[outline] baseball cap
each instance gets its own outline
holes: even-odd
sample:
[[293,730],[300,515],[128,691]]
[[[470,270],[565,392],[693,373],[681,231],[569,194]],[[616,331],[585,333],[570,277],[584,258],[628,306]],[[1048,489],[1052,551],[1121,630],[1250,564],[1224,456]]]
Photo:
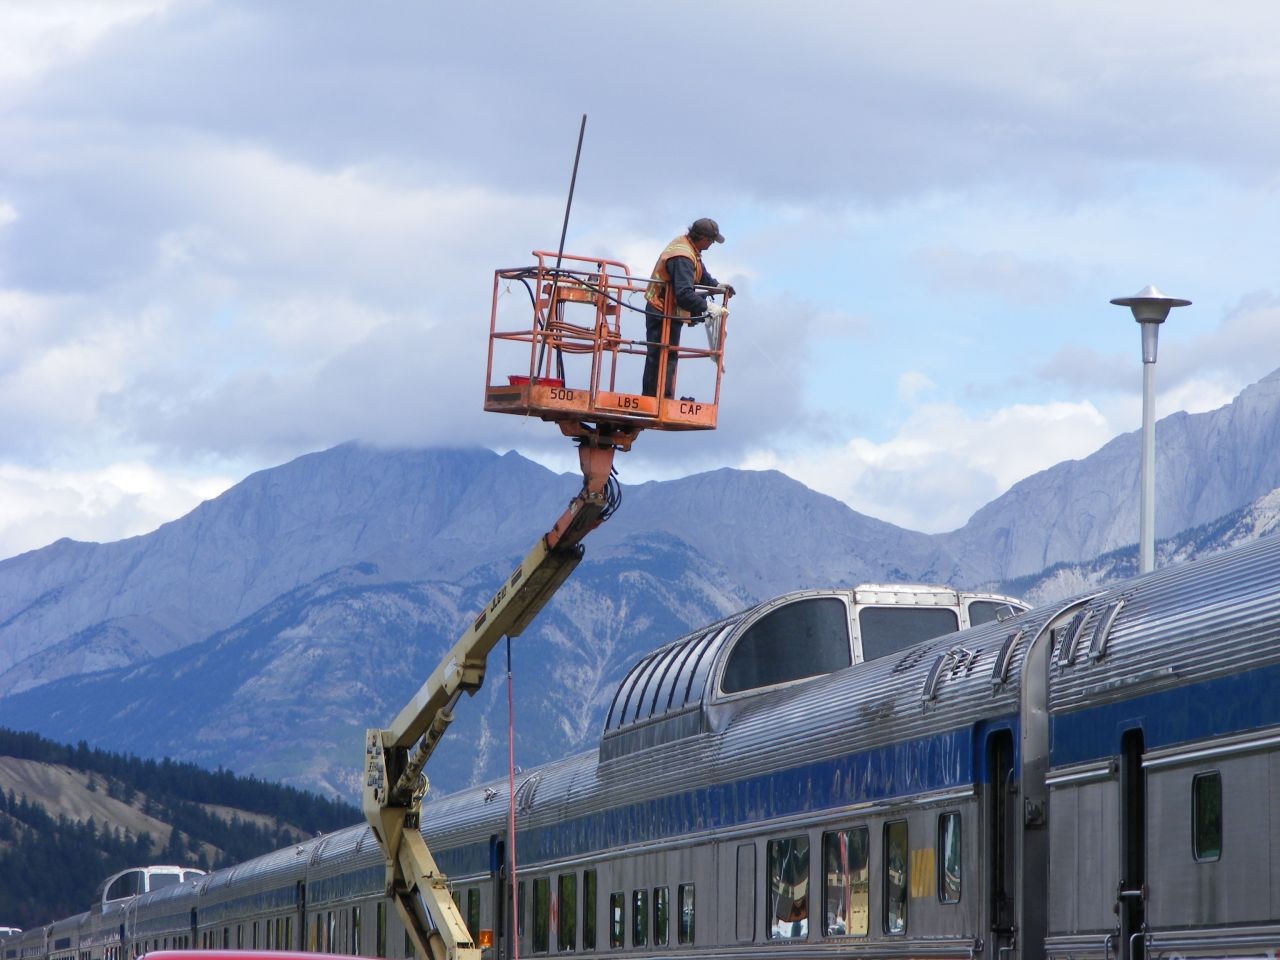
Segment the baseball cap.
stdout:
[[690,228],[689,233],[704,237],[711,238],[714,242],[723,243],[725,239],[720,232],[717,222],[713,219],[709,218],[701,218],[694,221]]

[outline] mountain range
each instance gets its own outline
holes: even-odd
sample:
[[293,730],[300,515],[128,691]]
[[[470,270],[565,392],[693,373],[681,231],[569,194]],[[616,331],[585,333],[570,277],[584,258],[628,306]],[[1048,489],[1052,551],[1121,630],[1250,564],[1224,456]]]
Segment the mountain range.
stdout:
[[[63,540],[0,563],[0,724],[149,756],[167,756],[354,796],[364,728],[390,719],[497,586],[578,489],[580,478],[553,473],[519,456],[478,449],[381,450],[348,443],[259,473],[150,534],[104,545]],[[951,533],[927,535],[870,518],[775,471],[719,470],[675,480],[626,486],[622,511],[587,540],[588,557],[532,627],[512,645],[518,762],[531,764],[593,743],[617,681],[640,654],[694,627],[768,596],[803,588],[898,580],[994,586],[1044,601],[1130,571],[1138,486],[1136,433],[1120,436],[1088,458],[1062,463],[1022,480]],[[1280,378],[1278,370],[1217,411],[1168,417],[1158,423],[1158,525],[1165,557],[1186,557],[1271,529],[1280,471]],[[432,764],[431,776],[441,786],[462,786],[505,769],[507,715],[499,651],[488,684],[465,710]]]

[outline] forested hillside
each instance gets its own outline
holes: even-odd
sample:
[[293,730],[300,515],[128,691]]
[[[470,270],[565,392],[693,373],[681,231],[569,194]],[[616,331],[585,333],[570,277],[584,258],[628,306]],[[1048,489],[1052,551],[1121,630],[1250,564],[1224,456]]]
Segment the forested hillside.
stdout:
[[215,868],[256,856],[306,837],[351,825],[360,819],[359,811],[348,804],[222,770],[208,771],[191,764],[149,760],[92,749],[83,743],[75,747],[56,744],[32,734],[0,729],[0,925],[34,926],[87,909],[101,880],[119,869],[149,863],[175,863]]

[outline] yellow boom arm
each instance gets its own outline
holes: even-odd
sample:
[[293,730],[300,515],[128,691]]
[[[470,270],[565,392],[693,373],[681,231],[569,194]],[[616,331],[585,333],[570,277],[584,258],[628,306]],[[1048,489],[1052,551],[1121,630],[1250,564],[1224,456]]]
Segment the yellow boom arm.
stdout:
[[519,635],[557,590],[583,557],[582,538],[607,518],[609,499],[607,491],[615,449],[628,447],[633,435],[603,437],[603,445],[580,444],[579,455],[584,477],[583,488],[549,532],[531,550],[388,728],[367,730],[363,810],[386,855],[386,887],[422,960],[480,960],[480,948],[474,943],[422,835],[420,828],[420,807],[429,785],[422,770],[453,718],[453,710],[463,692],[474,695],[483,684],[488,654],[502,637]]

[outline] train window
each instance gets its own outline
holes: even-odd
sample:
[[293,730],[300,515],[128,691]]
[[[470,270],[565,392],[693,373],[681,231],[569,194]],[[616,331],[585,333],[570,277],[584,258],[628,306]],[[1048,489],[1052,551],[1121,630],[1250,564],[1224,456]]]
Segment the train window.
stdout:
[[647,944],[648,922],[648,894],[646,890],[634,890],[632,904],[632,946],[643,946]]
[[937,843],[938,847],[936,860],[938,872],[937,885],[939,901],[943,903],[959,903],[961,896],[961,872],[962,864],[961,841],[961,820],[958,812],[940,814],[938,821]]
[[573,952],[576,948],[577,933],[576,929],[577,907],[577,878],[576,873],[558,875],[558,906],[557,910],[558,924],[557,942],[558,950],[562,952]]
[[977,600],[969,602],[968,609],[970,626],[975,626],[1008,618],[1016,609],[1006,602],[1001,602],[986,600]]
[[996,658],[992,673],[992,682],[997,686],[1007,681],[1013,653],[1025,635],[1025,631],[1020,629],[1007,635]]
[[695,889],[693,883],[679,884],[678,891],[678,922],[677,939],[680,944],[693,944],[695,934]]
[[533,879],[533,921],[532,950],[536,953],[545,953],[549,951],[550,941],[549,934],[550,912],[550,880],[547,876]]
[[481,917],[480,890],[473,888],[467,891],[467,925],[474,944],[480,935]]
[[360,906],[354,906],[351,911],[351,937],[350,952],[354,955],[358,956],[362,954],[362,939],[361,935],[362,919],[362,912]]
[[376,932],[375,955],[380,958],[386,958],[387,906],[384,901],[378,901],[376,912]]
[[284,937],[282,944],[284,949],[293,949],[292,926],[292,917],[286,917],[284,921]]
[[1221,858],[1222,835],[1222,799],[1221,776],[1218,771],[1196,775],[1193,779],[1193,850],[1195,860],[1199,862],[1217,861]]
[[886,607],[863,607],[858,614],[863,660],[870,661],[899,651],[914,644],[958,630],[959,623],[956,611],[943,607],[890,606]]
[[524,939],[526,926],[525,919],[525,882],[522,880],[518,882],[517,895],[517,937]]
[[824,936],[864,936],[868,934],[869,864],[869,829],[865,826],[825,833],[823,837],[824,885]]
[[335,915],[333,911],[327,911],[325,919],[325,938],[323,949],[326,952],[337,952],[337,923]]
[[884,913],[883,926],[885,934],[902,934],[906,932],[907,918],[908,872],[909,859],[907,822],[903,820],[887,822],[884,828]]
[[624,943],[625,919],[625,896],[621,891],[610,894],[610,947],[615,948],[622,947]]
[[[224,926],[223,930],[222,941],[222,949],[230,949],[230,929]],[[317,923],[319,923],[319,918],[317,918]]]
[[678,708],[687,702],[688,683],[694,671],[689,665],[697,663],[706,644],[703,642],[716,631],[707,631],[692,641],[682,644],[678,657],[659,691],[655,706],[655,712],[666,712],[674,707]]
[[596,870],[585,870],[583,874],[582,909],[582,945],[584,950],[591,951],[596,950]]
[[1082,609],[1074,615],[1067,625],[1053,630],[1053,638],[1058,644],[1058,665],[1067,666],[1074,664],[1077,645],[1088,609]]
[[621,721],[624,724],[640,719],[644,716],[642,712],[650,684],[663,661],[661,652],[651,655],[644,660],[641,668],[635,675],[635,679],[622,710]]
[[104,901],[120,899],[137,895],[143,892],[142,887],[143,873],[139,870],[131,870],[118,877],[110,884],[103,896]]
[[1119,612],[1125,603],[1125,598],[1120,598],[1109,604],[1098,618],[1090,643],[1089,655],[1091,660],[1101,660],[1105,655],[1110,632]]
[[683,703],[697,702],[702,696],[707,684],[707,678],[716,659],[715,652],[719,650],[723,638],[732,630],[736,623],[731,623],[718,630],[710,630],[698,641],[697,648],[684,671],[688,674],[684,689]]
[[847,608],[842,600],[832,597],[822,597],[789,603],[770,612],[754,623],[739,637],[727,661],[721,683],[722,692],[729,694],[824,674],[850,665],[851,659]]
[[653,889],[653,940],[654,946],[666,946],[669,942],[669,888],[665,886]]
[[251,949],[257,949],[258,945],[259,929],[259,921],[254,921],[252,925],[251,934]]
[[767,935],[774,939],[806,938],[808,929],[809,839],[802,835],[789,838],[769,841],[767,852],[768,861],[770,922]]

